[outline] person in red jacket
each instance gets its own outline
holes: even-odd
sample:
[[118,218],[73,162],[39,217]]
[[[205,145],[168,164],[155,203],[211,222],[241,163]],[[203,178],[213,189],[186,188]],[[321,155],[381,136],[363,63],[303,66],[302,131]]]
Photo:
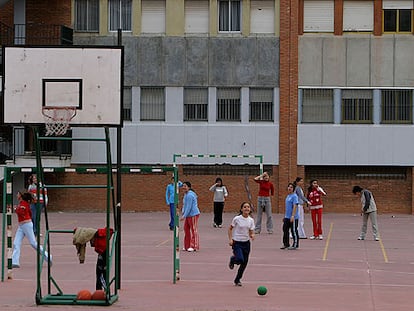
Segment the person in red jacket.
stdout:
[[[107,228],[101,228],[96,231],[94,238],[91,241],[91,246],[93,246],[98,255],[96,266],[96,290],[107,290],[107,285],[105,277],[107,266],[106,250],[107,246],[106,240]],[[109,234],[109,239],[110,239],[114,231],[110,227]]]
[[325,191],[318,185],[318,181],[314,179],[310,181],[310,185],[308,189],[308,193],[307,197],[310,204],[309,205],[311,212],[313,227],[313,236],[310,237],[310,239],[316,239],[323,240],[322,229],[322,216],[323,206],[322,197],[327,195]]
[[[16,232],[13,244],[12,264],[12,268],[20,268],[20,258],[21,248],[22,242],[25,236],[28,238],[29,242],[33,249],[37,250],[38,245],[33,231],[32,215],[31,212],[30,205],[32,201],[32,195],[28,192],[20,192],[20,190],[17,194],[18,204],[14,209],[16,214],[17,214],[19,226]],[[49,264],[52,265],[52,258],[40,245],[40,251],[46,261],[50,260]]]
[[270,179],[269,175],[266,171],[264,173],[254,178],[254,181],[259,184],[259,188],[257,210],[257,215],[255,227],[255,233],[259,235],[261,231],[262,215],[263,211],[266,213],[267,219],[266,223],[267,231],[271,235],[273,232],[272,207],[271,206],[271,198],[274,194],[274,188],[273,184],[269,181]]

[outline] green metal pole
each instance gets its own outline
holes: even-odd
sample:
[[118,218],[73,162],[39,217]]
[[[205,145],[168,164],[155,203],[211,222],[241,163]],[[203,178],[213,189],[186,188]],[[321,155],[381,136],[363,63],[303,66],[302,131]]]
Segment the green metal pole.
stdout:
[[179,253],[180,255],[179,242],[179,223],[180,223],[178,210],[179,211],[178,205],[179,199],[178,174],[178,170],[175,164],[174,162],[174,194],[175,192],[174,199],[174,206],[175,210],[174,215],[174,234],[173,257],[174,267],[173,282],[175,285],[176,281],[180,279],[180,258]]

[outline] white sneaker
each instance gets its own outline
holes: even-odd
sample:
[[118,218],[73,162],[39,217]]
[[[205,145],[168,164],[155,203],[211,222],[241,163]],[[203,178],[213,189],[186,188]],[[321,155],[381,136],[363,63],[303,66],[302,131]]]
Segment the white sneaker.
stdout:
[[319,240],[323,240],[323,236],[321,235],[319,235],[318,238]]
[[359,235],[358,240],[364,240],[364,238],[360,236]]
[[195,250],[194,249],[190,247],[190,248],[187,249],[188,252],[194,252]]
[[378,237],[373,238],[376,240],[374,241],[380,241],[380,238]]
[[315,238],[315,236],[310,236],[309,238],[310,240],[314,240]]

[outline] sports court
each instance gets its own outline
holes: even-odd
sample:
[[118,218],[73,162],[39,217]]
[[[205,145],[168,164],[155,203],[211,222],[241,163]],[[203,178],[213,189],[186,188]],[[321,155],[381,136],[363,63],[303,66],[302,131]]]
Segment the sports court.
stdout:
[[[105,308],[113,308],[117,310],[168,310],[187,311],[239,310],[244,311],[263,310],[298,311],[365,310],[369,311],[390,310],[412,310],[412,295],[414,288],[414,231],[414,218],[410,215],[379,215],[379,227],[382,238],[380,242],[373,241],[369,227],[366,241],[356,241],[362,221],[360,215],[342,214],[324,214],[324,240],[300,240],[300,248],[296,250],[280,250],[282,214],[273,214],[275,231],[272,235],[266,233],[258,235],[253,243],[250,261],[242,281],[243,287],[234,287],[233,282],[236,271],[228,269],[228,261],[231,251],[227,243],[227,228],[215,228],[211,226],[212,214],[201,213],[199,228],[200,234],[200,253],[180,252],[180,265],[181,279],[173,285],[173,234],[168,228],[168,212],[152,213],[122,213],[121,285],[119,300],[110,306],[56,306],[44,305],[36,306],[34,297],[36,285],[35,253],[25,240],[22,247],[21,268],[12,270],[14,279],[0,283],[1,299],[1,310],[95,310]],[[94,291],[96,255],[92,247],[87,247],[85,264],[79,264],[75,248],[72,244],[71,235],[57,235],[51,237],[52,254],[54,259],[53,272],[65,290],[76,292],[84,288]],[[99,227],[105,215],[88,213],[49,213],[50,227],[56,229],[72,229],[76,227]],[[265,296],[257,295],[256,290],[259,285],[267,286],[268,292]],[[311,233],[311,218],[306,213],[305,218],[307,235]],[[234,214],[227,212],[224,216],[224,224],[229,224]],[[13,219],[13,230],[17,229],[16,219]],[[181,242],[184,235],[180,232]]]

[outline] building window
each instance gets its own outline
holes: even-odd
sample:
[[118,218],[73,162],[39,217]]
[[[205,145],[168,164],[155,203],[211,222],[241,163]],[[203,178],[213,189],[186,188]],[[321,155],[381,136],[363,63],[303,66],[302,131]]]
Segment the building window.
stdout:
[[347,89],[342,91],[342,123],[372,123],[372,108],[373,110],[372,101],[372,90],[355,90]]
[[274,106],[273,101],[273,89],[269,88],[251,88],[249,97],[250,99],[250,121],[273,121],[273,114],[274,116],[273,109]]
[[412,18],[413,0],[397,0],[399,1],[391,0],[382,0],[383,16],[383,31],[386,32],[398,33],[399,32],[404,33],[408,33],[412,32]]
[[384,13],[383,19],[384,23],[384,32],[391,32],[412,33],[412,10],[406,9],[389,9],[383,11]]
[[208,121],[208,88],[184,88],[184,121]]
[[263,33],[274,34],[274,29],[275,11],[274,6],[275,2],[273,1],[251,0],[251,8],[250,12],[251,16],[250,21],[251,19],[250,32],[253,33]]
[[132,103],[132,88],[130,87],[124,87],[123,96],[123,113],[122,111],[124,121],[131,121],[132,119],[131,113]]
[[140,119],[143,121],[165,121],[165,96],[163,87],[141,87],[140,114]]
[[75,0],[75,31],[95,32],[99,32],[99,0]]
[[372,0],[368,1],[344,1],[343,6],[343,30],[351,32],[373,31],[374,17],[374,4]]
[[302,123],[333,123],[333,89],[303,89],[302,108]]
[[209,33],[209,0],[204,0],[200,1],[200,0],[194,1],[196,0],[186,0],[185,3],[185,33]]
[[334,32],[334,0],[305,0],[304,3],[304,32]]
[[142,33],[165,33],[166,6],[165,0],[142,0],[142,14],[141,23]]
[[241,28],[241,1],[233,0],[219,0],[219,4],[218,8],[219,12],[219,32],[240,32]]
[[116,31],[121,28],[123,31],[132,31],[131,24],[132,0],[109,0],[109,23],[110,31]]
[[382,123],[412,123],[412,90],[382,90],[381,94],[382,104]]
[[241,103],[240,88],[217,88],[217,121],[240,121],[241,119],[240,115]]

